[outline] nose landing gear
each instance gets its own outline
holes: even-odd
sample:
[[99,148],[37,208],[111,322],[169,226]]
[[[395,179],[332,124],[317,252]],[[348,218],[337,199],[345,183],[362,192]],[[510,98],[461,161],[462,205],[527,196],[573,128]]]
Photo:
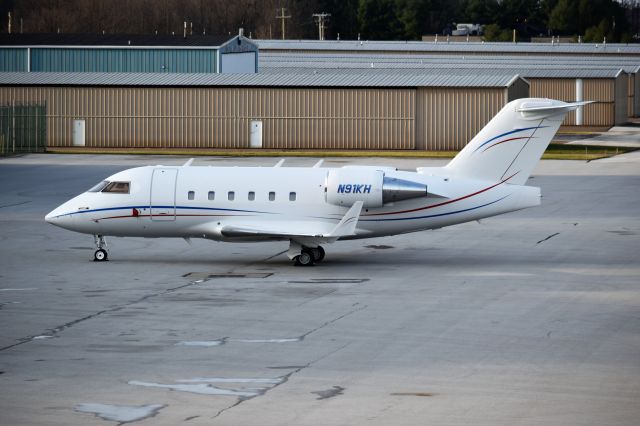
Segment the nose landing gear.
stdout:
[[94,239],[97,249],[94,253],[94,261],[108,261],[107,243],[102,235],[94,235]]

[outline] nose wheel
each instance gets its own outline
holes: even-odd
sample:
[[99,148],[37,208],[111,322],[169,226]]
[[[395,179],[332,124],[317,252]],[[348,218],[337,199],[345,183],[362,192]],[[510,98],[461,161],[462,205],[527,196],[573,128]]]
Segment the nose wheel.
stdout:
[[94,239],[97,249],[94,253],[94,261],[107,261],[108,259],[107,245],[105,240],[102,235],[94,235]]
[[105,249],[99,249],[95,251],[94,256],[94,261],[104,261],[108,260],[108,255]]

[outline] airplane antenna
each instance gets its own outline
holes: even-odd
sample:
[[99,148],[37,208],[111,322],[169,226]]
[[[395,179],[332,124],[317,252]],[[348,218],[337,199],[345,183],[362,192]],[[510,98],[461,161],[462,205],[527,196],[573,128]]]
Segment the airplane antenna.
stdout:
[[318,168],[323,164],[324,160],[325,159],[320,159],[319,161],[312,166],[312,168]]
[[275,167],[280,167],[284,164],[285,160],[286,159],[282,159],[277,162],[279,163],[275,163],[277,164],[273,166]]
[[195,159],[196,158],[193,158],[189,159],[185,164],[184,163],[182,167],[187,167],[191,166]]

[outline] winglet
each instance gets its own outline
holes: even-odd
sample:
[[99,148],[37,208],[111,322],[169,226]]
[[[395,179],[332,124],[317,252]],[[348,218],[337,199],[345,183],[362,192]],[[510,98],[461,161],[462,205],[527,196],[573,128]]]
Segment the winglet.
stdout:
[[363,205],[363,201],[356,201],[353,205],[347,212],[342,219],[336,226],[329,234],[325,235],[325,237],[340,237],[345,236],[354,235],[356,227]]
[[187,167],[192,166],[190,165],[194,162],[195,158],[193,158],[189,159],[185,164],[184,163],[182,167]]

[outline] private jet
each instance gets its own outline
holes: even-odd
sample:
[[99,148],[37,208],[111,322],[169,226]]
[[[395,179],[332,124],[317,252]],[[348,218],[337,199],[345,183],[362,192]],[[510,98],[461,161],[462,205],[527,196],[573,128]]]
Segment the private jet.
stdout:
[[311,167],[282,167],[283,160],[273,167],[217,167],[192,165],[193,159],[181,166],[150,166],[128,169],[108,177],[87,191],[64,203],[45,216],[47,222],[68,230],[93,235],[96,246],[94,261],[108,260],[106,236],[129,237],[169,237],[186,239],[199,238],[228,242],[289,241],[287,255],[296,265],[307,266],[323,261],[325,254],[323,246],[341,240],[372,238],[440,228],[540,205],[541,188],[526,186],[527,180],[567,114],[588,102],[567,103],[549,99],[525,98],[509,102],[445,167],[420,167],[413,171],[402,171],[392,167],[350,165],[338,168],[324,168],[321,161]]

